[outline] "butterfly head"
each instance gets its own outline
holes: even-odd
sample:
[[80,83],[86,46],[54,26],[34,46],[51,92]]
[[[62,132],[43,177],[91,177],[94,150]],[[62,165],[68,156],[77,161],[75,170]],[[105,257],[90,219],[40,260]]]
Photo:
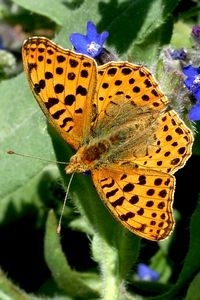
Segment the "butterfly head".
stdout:
[[68,165],[66,166],[65,171],[68,174],[75,173],[73,172],[81,173],[86,172],[88,170],[84,164],[81,159],[81,156],[76,153],[76,154],[72,156],[70,160]]
[[75,172],[85,172],[92,169],[96,168],[99,164],[100,160],[105,162],[105,157],[109,149],[109,142],[105,140],[97,141],[95,139],[88,145],[84,145],[80,148],[79,149],[75,155],[71,157],[69,164],[66,168],[65,170],[67,174]]

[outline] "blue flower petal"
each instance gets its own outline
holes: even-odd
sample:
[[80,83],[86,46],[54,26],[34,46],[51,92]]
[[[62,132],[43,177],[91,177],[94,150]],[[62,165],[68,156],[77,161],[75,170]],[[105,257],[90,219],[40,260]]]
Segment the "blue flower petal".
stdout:
[[95,40],[97,41],[99,34],[97,32],[96,27],[93,22],[89,21],[87,23],[87,32],[86,37],[87,35],[90,40]]
[[140,279],[145,280],[151,281],[155,281],[159,279],[159,274],[148,266],[146,264],[140,263],[139,265],[138,263],[137,273]]
[[[200,87],[200,67],[194,67],[190,65],[187,65],[189,66],[183,67],[183,72],[187,77],[184,81],[184,83],[190,92],[191,90],[192,92],[196,98],[196,96]],[[197,99],[198,101],[199,97],[199,95]]]
[[89,21],[88,20],[87,27],[87,31],[86,35],[83,35],[79,33],[74,33],[70,35],[70,40],[75,49],[76,52],[86,54],[94,58],[100,55],[102,51],[104,43],[109,34],[105,31],[100,34],[97,33],[96,27],[93,22]]
[[172,59],[177,60],[185,60],[187,55],[186,51],[182,48],[180,49],[170,50],[170,54],[172,58]]
[[99,44],[103,45],[106,39],[108,38],[109,34],[107,31],[105,31],[101,33],[99,37]]
[[182,69],[184,74],[189,77],[194,77],[200,74],[200,67],[198,68],[191,66],[193,65],[190,65],[183,67],[183,69]]
[[198,84],[196,84],[196,86],[194,90],[193,89],[193,94],[197,101],[200,103],[200,83]]
[[200,103],[198,103],[192,107],[188,115],[189,120],[193,121],[197,121],[200,120]]
[[188,77],[184,82],[184,83],[188,89],[188,90],[192,90],[192,89],[194,85],[193,81],[194,83],[194,79],[192,77]]
[[197,121],[200,120],[200,67],[194,67],[191,65],[187,65],[189,66],[183,67],[183,72],[187,77],[185,81],[184,79],[184,83],[188,89],[193,95],[197,101],[197,102],[191,109],[188,115],[189,120],[193,121]]
[[75,49],[78,53],[87,54],[88,54],[87,50],[87,46],[88,44],[87,40],[84,35],[77,33],[75,33],[70,35],[70,40]]

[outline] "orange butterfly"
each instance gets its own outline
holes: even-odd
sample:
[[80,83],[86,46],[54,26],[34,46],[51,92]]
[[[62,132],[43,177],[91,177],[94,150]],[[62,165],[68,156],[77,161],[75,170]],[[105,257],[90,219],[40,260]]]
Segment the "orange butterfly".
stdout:
[[91,171],[94,184],[101,198],[114,216],[119,221],[129,230],[142,237],[152,240],[160,240],[165,238],[172,232],[174,225],[172,207],[175,184],[175,179],[172,174],[182,167],[190,156],[193,139],[192,133],[174,111],[168,107],[169,101],[160,89],[155,79],[149,70],[143,66],[121,61],[107,63],[98,67],[95,60],[85,55],[64,49],[44,37],[33,37],[25,41],[22,51],[24,67],[30,86],[35,97],[51,125],[55,127],[65,141],[78,151],[72,156],[65,170],[67,174],[77,172]]

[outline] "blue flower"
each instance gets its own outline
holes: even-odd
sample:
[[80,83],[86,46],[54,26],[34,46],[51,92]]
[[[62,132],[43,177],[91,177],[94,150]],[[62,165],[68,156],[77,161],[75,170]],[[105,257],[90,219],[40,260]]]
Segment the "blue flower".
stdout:
[[188,115],[189,120],[195,121],[199,121],[200,119],[200,103],[196,103],[191,109]]
[[192,32],[192,36],[197,43],[200,43],[200,25],[195,25],[194,27],[193,25]]
[[0,35],[0,50],[1,50],[5,49],[3,41],[3,39]]
[[86,176],[91,175],[91,171],[89,169],[88,171],[84,171],[82,174]]
[[185,60],[187,55],[186,51],[182,48],[180,49],[170,50],[170,54],[172,58],[172,59],[177,60]]
[[[184,82],[187,88],[194,93],[196,90],[200,89],[200,67],[193,67],[192,65],[188,65],[188,66],[183,67],[183,72],[187,77],[187,78]],[[200,93],[197,99],[198,100],[200,100]]]
[[140,279],[146,281],[157,281],[159,279],[160,275],[155,271],[145,264],[141,263],[139,263],[137,269],[137,274]]
[[197,101],[195,105],[193,106],[188,115],[189,119],[195,121],[200,120],[200,67],[194,67],[191,65],[187,65],[189,66],[183,67],[183,72],[187,77],[184,83],[189,91],[191,92],[196,99]]
[[85,54],[93,58],[94,58],[100,55],[103,48],[103,45],[109,34],[109,33],[105,31],[100,34],[97,33],[97,31],[96,27],[93,22],[89,21],[88,20],[87,27],[87,31],[86,35],[85,35],[78,33],[74,33],[70,35],[70,40],[75,49],[76,52],[80,53]]

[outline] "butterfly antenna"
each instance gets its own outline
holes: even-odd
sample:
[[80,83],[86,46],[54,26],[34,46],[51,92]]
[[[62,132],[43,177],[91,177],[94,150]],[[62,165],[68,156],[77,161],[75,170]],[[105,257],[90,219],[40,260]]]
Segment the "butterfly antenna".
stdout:
[[24,154],[16,152],[12,150],[8,150],[7,153],[8,154],[12,154],[24,157],[31,158],[39,160],[48,162],[53,163],[63,164],[66,165],[66,162],[56,161],[50,160],[40,157],[32,155]]
[[67,188],[66,194],[64,200],[60,216],[58,225],[57,229],[57,233],[60,234],[61,228],[62,217],[63,217],[65,207],[69,192],[69,191],[71,184],[74,174],[75,173],[72,173],[70,178],[69,181]]

